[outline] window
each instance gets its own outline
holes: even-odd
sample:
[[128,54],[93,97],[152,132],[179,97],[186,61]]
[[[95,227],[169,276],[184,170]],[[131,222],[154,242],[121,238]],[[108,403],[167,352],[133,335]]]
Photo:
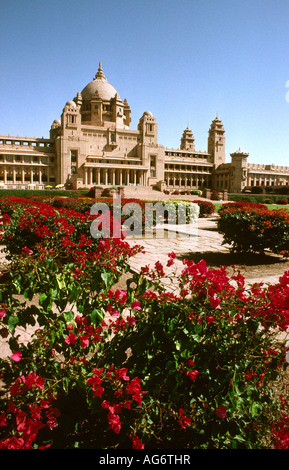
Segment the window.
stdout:
[[71,150],[71,163],[77,163],[77,150]]
[[115,134],[113,133],[111,133],[111,142],[115,142]]
[[76,116],[74,115],[68,115],[68,122],[69,124],[73,124],[76,123]]

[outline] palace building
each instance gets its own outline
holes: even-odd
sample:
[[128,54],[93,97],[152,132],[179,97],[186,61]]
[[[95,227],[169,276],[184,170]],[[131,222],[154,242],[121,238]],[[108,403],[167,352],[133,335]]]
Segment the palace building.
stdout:
[[130,185],[154,187],[171,191],[201,189],[207,188],[235,193],[252,186],[268,186],[289,185],[289,167],[248,164],[248,154],[239,150],[231,154],[231,162],[226,164],[225,141],[225,131],[222,121],[217,117],[212,121],[208,133],[207,151],[197,151],[195,147],[195,139],[192,131],[187,127],[181,136],[179,149],[169,149],[158,142],[158,127],[157,120],[150,111],[145,111],[141,117],[135,130],[130,128],[131,118],[131,109],[126,99],[122,100],[117,91],[108,81],[100,64],[94,79],[65,104],[59,119],[55,119],[51,126],[49,139],[13,136],[0,136],[0,183],[1,187],[22,189],[31,188],[39,189],[62,186],[73,189],[95,186],[115,186]]

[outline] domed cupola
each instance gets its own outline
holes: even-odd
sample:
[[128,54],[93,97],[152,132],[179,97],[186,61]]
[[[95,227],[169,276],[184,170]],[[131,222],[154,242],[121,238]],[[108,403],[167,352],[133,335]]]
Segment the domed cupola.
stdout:
[[87,101],[91,101],[93,97],[97,96],[103,101],[109,101],[116,96],[117,91],[107,80],[102,68],[101,61],[99,67],[94,79],[83,89],[81,93],[83,100]]
[[81,120],[89,125],[102,126],[112,126],[118,128],[129,128],[130,122],[130,109],[126,100],[122,101],[117,91],[107,80],[102,68],[101,61],[99,67],[94,79],[84,88],[80,94],[82,100],[81,103]]

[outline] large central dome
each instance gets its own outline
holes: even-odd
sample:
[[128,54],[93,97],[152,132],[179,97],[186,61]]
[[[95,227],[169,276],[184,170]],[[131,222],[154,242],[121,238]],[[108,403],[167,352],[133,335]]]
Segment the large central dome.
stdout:
[[117,94],[117,90],[108,82],[103,72],[102,67],[100,62],[97,74],[95,76],[94,80],[89,83],[82,91],[82,96],[84,100],[90,101],[97,92],[99,96],[103,101],[108,101],[112,98]]

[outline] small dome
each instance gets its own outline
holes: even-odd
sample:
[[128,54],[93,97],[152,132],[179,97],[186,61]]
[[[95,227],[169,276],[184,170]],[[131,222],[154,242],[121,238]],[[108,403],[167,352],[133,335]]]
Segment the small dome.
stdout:
[[76,103],[73,101],[71,100],[67,102],[65,106],[72,107],[76,107]]
[[114,98],[116,94],[118,95],[117,91],[107,80],[103,72],[102,67],[100,62],[98,71],[93,81],[92,81],[83,89],[81,93],[84,100],[90,101],[95,94],[98,94],[99,98],[104,101],[109,101]]
[[147,115],[148,116],[153,117],[153,114],[149,111],[145,111],[143,114],[143,116]]
[[59,119],[55,119],[52,124],[51,128],[56,128],[61,126],[61,121]]

